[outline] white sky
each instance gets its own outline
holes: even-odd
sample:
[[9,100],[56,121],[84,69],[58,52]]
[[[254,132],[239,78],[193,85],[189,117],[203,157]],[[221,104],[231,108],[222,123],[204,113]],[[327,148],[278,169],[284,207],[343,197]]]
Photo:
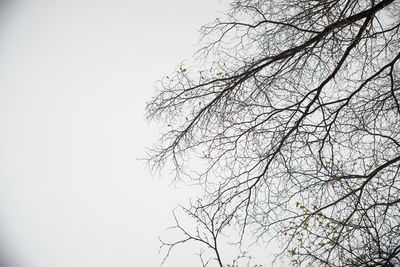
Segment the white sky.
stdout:
[[[223,4],[216,0],[170,0],[166,1],[112,0],[54,0],[20,1],[0,1],[0,256],[3,266],[32,267],[94,267],[159,266],[158,237],[171,222],[171,211],[178,201],[186,197],[182,192],[167,186],[170,181],[152,178],[143,163],[135,160],[144,155],[144,147],[155,141],[158,135],[156,128],[150,128],[144,120],[144,106],[153,94],[156,80],[174,70],[180,61],[192,56],[199,35],[196,29],[220,15]],[[190,255],[179,254],[165,266],[192,266],[198,259]]]

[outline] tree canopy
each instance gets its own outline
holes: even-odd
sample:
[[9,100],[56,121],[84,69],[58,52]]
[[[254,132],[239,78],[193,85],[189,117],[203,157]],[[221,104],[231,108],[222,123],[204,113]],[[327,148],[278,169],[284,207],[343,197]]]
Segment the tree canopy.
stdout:
[[161,80],[155,97],[147,104],[147,115],[150,120],[156,119],[166,124],[160,140],[149,153],[149,164],[154,168],[162,167],[166,162],[174,164],[176,181],[187,180],[202,186],[203,195],[183,209],[198,227],[189,230],[181,225],[177,215],[175,228],[183,234],[183,239],[163,241],[168,256],[172,248],[192,241],[201,244],[213,254],[209,257],[201,257],[203,265],[227,266],[218,246],[222,234],[233,231],[239,233],[237,241],[239,247],[245,235],[260,243],[276,239],[282,246],[278,259],[291,262],[295,266],[399,266],[400,262],[400,83],[399,75],[400,43],[400,1],[391,0],[235,0],[227,14],[201,29],[201,46],[192,63],[182,65],[177,71]]

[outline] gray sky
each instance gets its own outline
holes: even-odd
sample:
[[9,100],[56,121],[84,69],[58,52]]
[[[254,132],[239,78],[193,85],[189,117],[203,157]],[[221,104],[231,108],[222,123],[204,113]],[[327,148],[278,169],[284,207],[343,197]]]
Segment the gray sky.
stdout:
[[[144,165],[135,159],[144,155],[144,149],[157,139],[157,127],[150,128],[144,120],[144,106],[153,94],[156,80],[174,70],[180,61],[192,56],[199,35],[196,29],[218,16],[222,7],[220,1],[212,0],[200,1],[176,0],[160,1],[112,0],[55,0],[19,1],[1,1],[0,9],[0,257],[11,266],[26,267],[92,267],[158,266],[160,262],[157,237],[171,222],[171,211],[178,201],[187,197],[182,191],[168,187],[168,179],[161,180],[151,177]],[[165,266],[195,266],[190,263],[198,261],[196,257],[180,253]]]

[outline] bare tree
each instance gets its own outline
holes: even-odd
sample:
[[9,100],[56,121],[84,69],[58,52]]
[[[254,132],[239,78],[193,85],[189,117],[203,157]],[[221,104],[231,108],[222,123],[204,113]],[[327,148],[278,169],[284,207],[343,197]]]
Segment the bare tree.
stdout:
[[227,266],[218,246],[221,234],[234,231],[239,233],[237,242],[239,246],[246,236],[257,242],[268,242],[274,238],[283,245],[277,258],[290,261],[295,266],[400,266],[400,82],[399,78],[400,40],[400,2],[393,0],[235,0],[227,16],[202,28],[202,46],[191,65],[182,65],[178,71],[160,81],[157,95],[147,106],[148,119],[157,119],[167,124],[159,143],[152,150],[149,158],[151,166],[157,168],[172,162],[176,171],[175,179],[194,182],[202,187],[204,194],[183,209],[198,226],[192,230],[182,226],[177,215],[175,228],[183,234],[184,238],[164,243],[168,254],[175,246],[193,241],[201,243],[212,255],[200,254],[204,266],[212,262],[220,266]]

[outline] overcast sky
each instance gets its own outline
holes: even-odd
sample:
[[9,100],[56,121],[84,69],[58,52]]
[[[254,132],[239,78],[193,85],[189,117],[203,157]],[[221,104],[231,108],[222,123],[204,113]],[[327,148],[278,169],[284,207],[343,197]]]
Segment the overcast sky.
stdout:
[[[144,147],[155,141],[158,135],[156,127],[149,127],[144,118],[144,106],[153,94],[156,80],[173,71],[180,62],[193,54],[198,37],[197,29],[221,14],[222,2],[215,0],[156,0],[150,1],[128,0],[29,0],[1,1],[0,8],[0,253],[2,265],[22,267],[97,267],[158,266],[161,260],[158,251],[158,237],[171,222],[171,209],[186,196],[183,191],[168,187],[169,181],[167,177],[161,180],[150,176],[143,163],[135,160],[144,155]],[[190,263],[198,259],[181,253],[164,266],[195,266]]]

